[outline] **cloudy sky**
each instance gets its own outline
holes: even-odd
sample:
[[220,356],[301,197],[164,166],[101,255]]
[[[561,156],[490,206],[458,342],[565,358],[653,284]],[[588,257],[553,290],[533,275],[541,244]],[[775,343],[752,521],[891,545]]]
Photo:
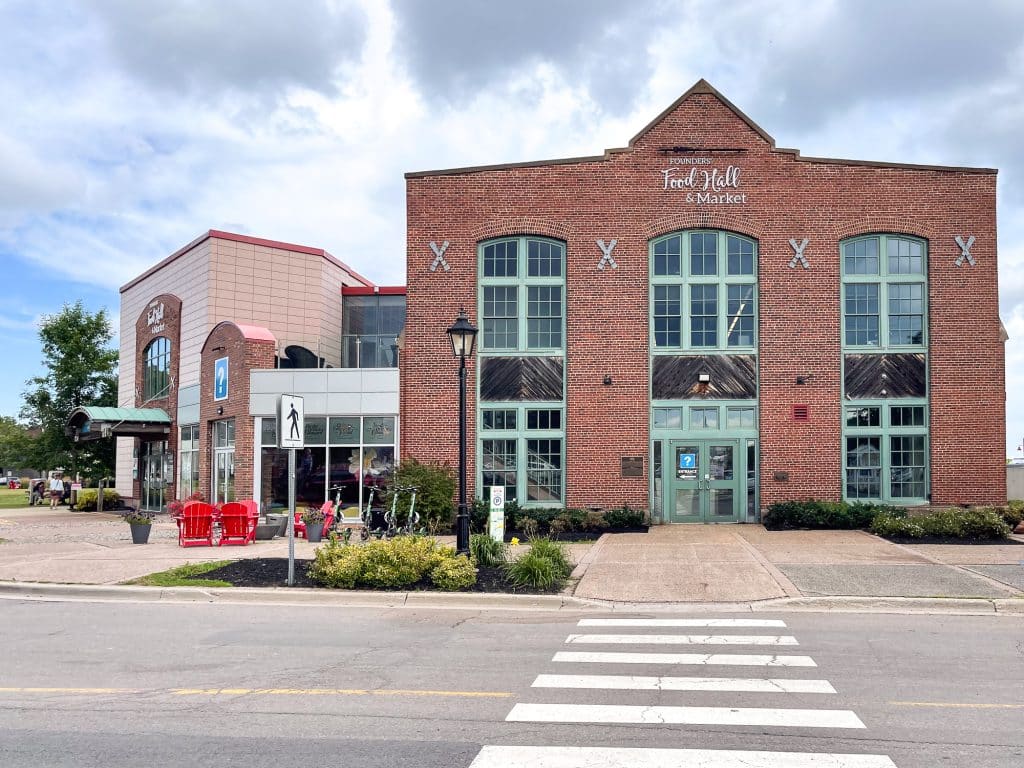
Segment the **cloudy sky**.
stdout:
[[294,0],[54,0],[0,0],[0,262],[6,289],[0,307],[0,338],[8,360],[0,380],[0,416],[17,414],[25,380],[40,371],[37,319],[80,297],[91,310],[105,307],[117,318],[120,285],[208,229],[215,228],[325,248],[380,285],[404,283],[404,178],[406,171],[596,154],[624,143],[701,77],[706,79],[775,138],[778,146],[799,148],[805,155],[998,168],[1001,314],[1008,331],[1008,455],[1024,440],[1024,402],[1016,396],[1024,376],[1024,140],[1024,4],[1016,0],[857,0],[841,1],[674,0],[626,3],[621,0]]

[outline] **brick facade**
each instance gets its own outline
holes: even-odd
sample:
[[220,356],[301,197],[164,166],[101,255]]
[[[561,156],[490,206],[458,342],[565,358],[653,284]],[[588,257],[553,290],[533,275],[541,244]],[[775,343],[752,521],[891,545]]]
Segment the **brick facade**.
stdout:
[[[276,339],[265,329],[223,321],[213,328],[202,348],[200,374],[200,420],[199,489],[212,489],[211,478],[214,441],[214,422],[234,418],[235,439],[234,470],[236,499],[254,498],[254,420],[249,414],[250,384],[249,371],[253,369],[273,369],[274,365]],[[215,400],[214,376],[215,360],[228,358],[229,386],[226,399]]]
[[[758,241],[758,344],[759,482],[761,507],[786,498],[840,499],[844,490],[841,239],[880,231],[924,238],[928,247],[928,382],[932,503],[1005,503],[1004,430],[1004,360],[997,292],[995,171],[806,158],[794,150],[777,149],[772,139],[702,80],[622,148],[599,157],[407,174],[407,318],[402,361],[401,410],[404,455],[457,463],[457,367],[444,332],[463,305],[477,326],[477,244],[500,235],[545,235],[566,243],[566,505],[649,505],[650,457],[649,240],[692,227],[724,229]],[[741,202],[702,202],[685,189],[664,188],[668,157],[708,157],[713,168],[740,167],[740,186],[727,190]],[[470,363],[469,485],[475,476],[474,400],[476,364]],[[621,457],[645,456],[643,478],[620,477]],[[595,241],[614,239],[616,268],[596,269],[602,254]],[[810,268],[791,267],[791,238],[809,241],[804,253]],[[973,263],[958,264],[957,236],[974,236]],[[433,269],[432,243],[450,242],[444,257],[451,270]],[[792,405],[808,405],[809,420],[794,422]],[[697,148],[675,156],[665,148]]]

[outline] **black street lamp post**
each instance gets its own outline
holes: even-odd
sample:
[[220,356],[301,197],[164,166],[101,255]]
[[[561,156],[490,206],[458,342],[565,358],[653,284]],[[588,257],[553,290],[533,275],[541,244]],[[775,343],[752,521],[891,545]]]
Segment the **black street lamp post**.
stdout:
[[460,306],[460,312],[454,324],[446,330],[452,346],[453,355],[459,359],[459,503],[456,521],[456,554],[469,554],[470,522],[466,495],[467,433],[466,422],[466,359],[473,355],[478,329],[470,323],[464,309]]

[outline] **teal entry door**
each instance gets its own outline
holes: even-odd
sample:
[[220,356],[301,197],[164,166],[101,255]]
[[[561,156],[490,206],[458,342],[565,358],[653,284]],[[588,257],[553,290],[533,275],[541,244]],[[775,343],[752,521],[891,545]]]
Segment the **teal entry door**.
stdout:
[[670,441],[667,471],[666,521],[672,523],[695,523],[738,522],[745,508],[744,477],[740,470],[740,440],[718,439]]

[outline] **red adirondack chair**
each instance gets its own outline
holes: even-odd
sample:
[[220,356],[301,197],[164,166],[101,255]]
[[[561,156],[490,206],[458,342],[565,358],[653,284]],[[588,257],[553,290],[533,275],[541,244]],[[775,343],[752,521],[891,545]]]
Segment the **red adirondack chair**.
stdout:
[[230,545],[246,545],[254,540],[255,536],[256,519],[253,515],[250,507],[243,502],[227,502],[222,505],[220,511],[221,535],[217,546]]
[[185,504],[179,517],[175,517],[179,532],[179,545],[183,547],[198,546],[213,546],[213,526],[216,510],[212,505],[197,501],[193,501]]
[[[323,532],[325,534],[332,529],[334,521],[334,506],[332,502],[327,501],[320,507],[324,515]],[[296,511],[294,524],[295,536],[306,538],[306,525],[301,519],[303,513]]]

